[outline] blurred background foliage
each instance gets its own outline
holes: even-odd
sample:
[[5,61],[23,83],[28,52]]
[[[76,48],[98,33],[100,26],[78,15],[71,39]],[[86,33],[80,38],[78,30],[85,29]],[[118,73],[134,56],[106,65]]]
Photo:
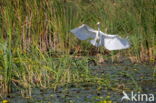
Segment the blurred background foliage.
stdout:
[[[88,59],[86,58],[83,60],[78,61],[73,60],[70,56],[65,55],[72,54],[81,56],[91,56],[94,54],[101,53],[104,57],[111,56],[107,54],[112,54],[118,57],[119,61],[122,58],[127,56],[131,61],[136,62],[140,62],[144,61],[153,62],[156,60],[156,17],[155,13],[156,9],[156,0],[0,0],[0,81],[2,93],[4,94],[12,90],[10,90],[13,84],[19,88],[22,84],[23,88],[28,88],[28,90],[35,85],[44,87],[51,86],[50,81],[54,81],[52,85],[54,88],[57,84],[68,83],[74,81],[82,81],[89,77],[88,67],[86,63]],[[97,26],[96,24],[99,20],[101,23],[101,31],[112,34],[117,34],[122,37],[126,37],[128,36],[131,43],[131,48],[124,50],[120,51],[116,51],[112,53],[103,48],[95,48],[90,44],[85,41],[81,41],[77,39],[74,35],[70,33],[70,30],[83,24],[87,24],[97,30]],[[53,57],[62,57],[58,59]],[[73,68],[81,68],[79,69],[71,69]]]
[[1,9],[0,20],[0,32],[1,36],[0,37],[1,41],[7,41],[11,34],[11,48],[14,52],[18,48],[26,52],[30,52],[32,46],[38,46],[41,51],[46,52],[54,52],[52,51],[58,52],[69,53],[73,50],[74,51],[79,51],[79,50],[83,51],[87,50],[88,52],[92,52],[91,50],[92,46],[86,42],[80,41],[71,34],[70,30],[82,24],[87,24],[96,29],[97,28],[96,24],[99,20],[102,26],[101,28],[103,32],[114,34],[118,34],[123,37],[127,37],[128,36],[132,46],[130,49],[126,50],[127,54],[132,57],[135,56],[139,59],[147,58],[153,59],[156,55],[154,49],[156,49],[156,34],[155,36],[156,30],[156,26],[155,19],[156,21],[155,12],[155,1],[153,0],[147,1],[149,0],[87,0],[44,0],[46,1],[38,0],[1,0],[0,5]]

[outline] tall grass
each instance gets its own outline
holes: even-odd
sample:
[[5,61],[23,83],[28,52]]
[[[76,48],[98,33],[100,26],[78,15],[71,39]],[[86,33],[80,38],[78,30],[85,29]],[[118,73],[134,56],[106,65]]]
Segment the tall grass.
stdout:
[[[112,53],[115,55],[119,52],[123,56],[127,56],[133,61],[155,61],[156,57],[156,44],[155,19],[156,21],[155,12],[155,0],[149,0],[151,1],[143,0],[77,0],[45,0],[0,0],[0,63],[0,71],[1,83],[7,92],[11,91],[11,85],[9,84],[14,84],[18,88],[30,88],[34,86],[50,87],[49,86],[57,87],[58,84],[62,84],[71,82],[76,81],[82,81],[87,79],[89,75],[87,64],[87,59],[75,61],[68,54],[72,51],[74,51],[74,55],[80,55],[76,53],[88,51],[84,54],[89,56],[90,52],[94,52],[91,45],[84,41],[80,41],[70,33],[70,30],[84,23],[88,24],[94,28],[97,28],[96,22],[100,21],[102,31],[114,34],[118,34],[124,37],[128,36],[131,43],[131,48],[126,50],[116,52]],[[104,53],[109,51],[102,49],[103,54]]]
[[[73,49],[76,51],[80,50],[84,50],[90,51],[92,46],[85,42],[81,42],[70,33],[70,30],[84,23],[96,28],[96,22],[99,21],[102,23],[102,31],[114,34],[118,34],[124,37],[128,36],[132,45],[131,49],[126,50],[131,58],[136,58],[144,61],[144,59],[151,60],[155,59],[156,52],[154,51],[155,47],[155,15],[154,10],[155,12],[154,0],[149,1],[143,0],[130,0],[126,1],[122,0],[118,1],[110,0],[91,0],[93,1],[85,0],[72,1],[64,0],[66,1],[58,0],[53,0],[39,1],[35,0],[33,1],[27,0],[23,1],[19,0],[2,0],[1,3],[1,39],[6,40],[7,36],[8,29],[12,28],[12,34],[11,32],[12,40],[14,43],[13,48],[18,47],[24,51],[28,51],[31,45],[34,44],[38,45],[42,52],[59,51],[63,52],[68,53]],[[6,8],[10,9],[8,17],[5,17]],[[10,22],[6,20],[9,16]]]

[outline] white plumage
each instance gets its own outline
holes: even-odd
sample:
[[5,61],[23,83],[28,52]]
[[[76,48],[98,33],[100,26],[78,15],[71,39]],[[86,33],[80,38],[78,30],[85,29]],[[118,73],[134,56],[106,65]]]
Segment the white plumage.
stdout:
[[106,49],[111,50],[117,50],[126,49],[130,47],[130,44],[127,39],[124,39],[117,35],[112,35],[104,33],[101,31],[100,30],[100,23],[98,23],[98,30],[95,30],[85,24],[84,24],[77,28],[71,30],[72,33],[81,40],[89,40],[89,42],[93,45],[97,47],[100,46],[104,46]]

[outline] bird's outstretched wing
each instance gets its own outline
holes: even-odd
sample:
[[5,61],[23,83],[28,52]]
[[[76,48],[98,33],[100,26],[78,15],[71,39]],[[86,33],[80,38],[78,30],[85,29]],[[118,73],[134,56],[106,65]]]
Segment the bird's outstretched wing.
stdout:
[[90,38],[95,38],[96,36],[97,31],[91,28],[85,24],[84,24],[79,27],[71,30],[72,33],[81,40],[86,40]]
[[130,47],[130,44],[128,40],[126,39],[124,39],[117,35],[109,35],[105,34],[103,35],[102,36],[101,45],[103,45],[106,49],[111,50],[117,50],[126,49]]

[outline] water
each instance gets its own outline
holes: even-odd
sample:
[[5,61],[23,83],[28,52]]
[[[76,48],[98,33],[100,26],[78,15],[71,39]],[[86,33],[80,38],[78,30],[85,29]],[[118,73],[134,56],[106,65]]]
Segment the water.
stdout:
[[[108,64],[103,64],[95,66],[91,66],[90,69],[91,67],[92,74],[97,76],[100,78],[106,78],[106,81],[102,82],[101,84],[99,83],[94,83],[90,82],[80,83],[68,84],[62,87],[57,88],[55,91],[53,89],[49,89],[33,88],[32,91],[31,97],[27,98],[21,96],[19,91],[11,94],[10,93],[10,97],[6,98],[11,102],[9,103],[97,103],[101,101],[107,100],[111,100],[115,103],[121,103],[121,99],[123,95],[121,91],[126,91],[129,96],[131,92],[132,91],[136,92],[140,91],[140,93],[151,93],[156,95],[156,80],[154,76],[155,75],[154,71],[155,67],[154,65],[136,64],[126,64],[116,63],[110,64],[112,63]],[[144,101],[139,103],[153,103],[151,102],[147,102]],[[134,102],[128,102],[124,101],[123,103],[136,103]]]

